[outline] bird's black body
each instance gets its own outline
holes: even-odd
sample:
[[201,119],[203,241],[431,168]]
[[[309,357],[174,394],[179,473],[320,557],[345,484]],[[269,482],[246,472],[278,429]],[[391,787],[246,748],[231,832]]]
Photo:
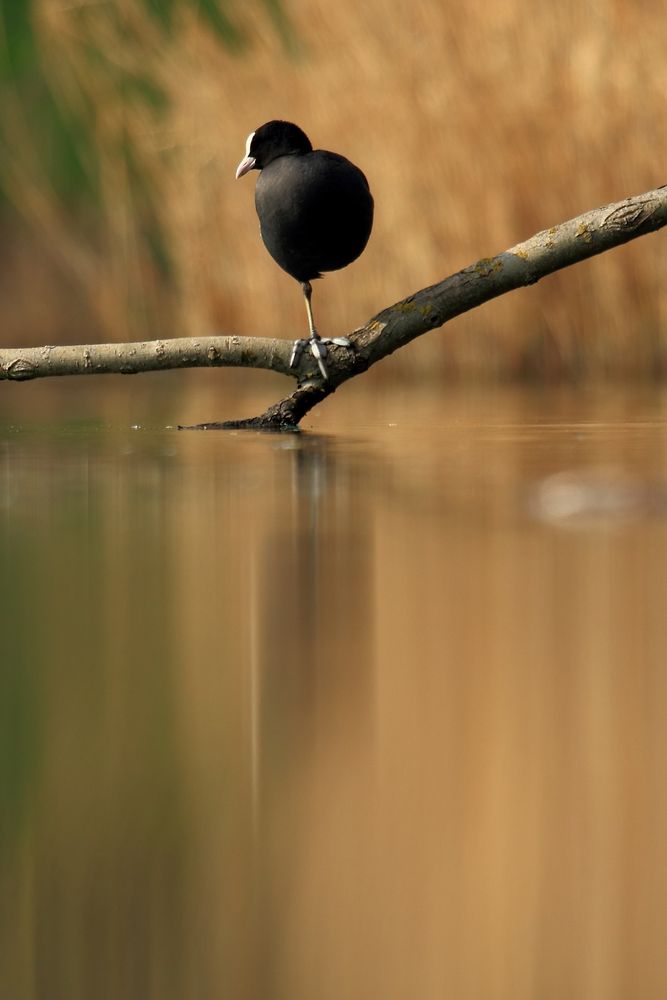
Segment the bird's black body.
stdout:
[[[327,272],[343,268],[358,258],[366,246],[372,229],[374,204],[367,180],[362,171],[343,156],[323,150],[313,150],[310,140],[301,129],[289,122],[271,121],[262,126],[248,137],[245,159],[238,165],[237,178],[253,169],[261,170],[256,187],[255,200],[262,238],[268,251],[281,268],[301,283],[306,299],[311,337],[311,348],[318,361],[327,355],[312,322],[310,281]],[[320,367],[325,378],[325,369],[322,362]]]
[[256,188],[255,199],[262,237],[268,251],[281,268],[301,282],[321,277],[323,272],[341,269],[359,257],[366,245],[371,231],[373,215],[373,202],[366,179],[361,171],[343,156],[322,150],[314,150],[306,154],[280,156],[261,171]]

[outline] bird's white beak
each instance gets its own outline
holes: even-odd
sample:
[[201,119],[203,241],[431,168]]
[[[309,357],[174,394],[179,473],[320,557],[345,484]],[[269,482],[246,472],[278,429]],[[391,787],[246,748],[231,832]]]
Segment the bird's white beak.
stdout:
[[239,164],[236,171],[235,178],[238,179],[254,168],[256,162],[254,157],[246,156]]

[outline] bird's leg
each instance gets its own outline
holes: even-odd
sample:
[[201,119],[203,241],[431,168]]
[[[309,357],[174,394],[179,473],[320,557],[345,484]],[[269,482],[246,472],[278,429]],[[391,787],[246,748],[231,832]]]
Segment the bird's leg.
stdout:
[[305,301],[310,335],[309,344],[311,353],[315,358],[323,378],[328,380],[328,374],[325,361],[328,352],[326,347],[316,329],[314,323],[311,301],[312,291],[312,287],[310,281],[304,281],[302,285]]
[[306,306],[310,336],[308,341],[301,339],[295,341],[290,361],[290,367],[296,367],[305,347],[309,345],[311,353],[316,360],[323,378],[328,380],[328,374],[325,362],[327,353],[326,343],[333,343],[339,346],[351,347],[350,341],[346,337],[328,338],[322,338],[315,328],[311,304],[312,288],[310,281],[301,282]]

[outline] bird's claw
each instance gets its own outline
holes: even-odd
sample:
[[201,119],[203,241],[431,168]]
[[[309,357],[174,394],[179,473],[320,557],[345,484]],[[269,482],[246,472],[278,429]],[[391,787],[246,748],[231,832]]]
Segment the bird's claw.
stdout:
[[328,373],[325,362],[328,352],[326,344],[331,343],[338,346],[351,348],[351,341],[345,337],[324,338],[317,336],[312,337],[308,340],[302,339],[297,339],[294,343],[290,360],[289,367],[293,368],[297,367],[299,363],[304,350],[308,347],[312,356],[316,360],[323,379],[328,380]]
[[325,359],[327,355],[327,349],[320,337],[313,337],[308,340],[302,339],[298,339],[294,342],[289,364],[290,369],[298,366],[304,351],[308,346],[310,352],[317,362],[322,376],[325,380],[329,378],[325,363]]
[[328,380],[328,373],[325,362],[328,352],[326,345],[320,337],[316,338],[312,337],[309,342],[310,349],[312,356],[316,359],[319,368],[322,375],[323,379]]
[[297,367],[303,352],[308,343],[308,341],[304,339],[297,339],[294,343],[290,359],[289,366],[291,368]]

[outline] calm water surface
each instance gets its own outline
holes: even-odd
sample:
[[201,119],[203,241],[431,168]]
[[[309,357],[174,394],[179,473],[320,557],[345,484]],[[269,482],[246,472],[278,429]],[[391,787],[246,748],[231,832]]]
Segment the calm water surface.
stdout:
[[3,423],[0,429],[0,994],[4,1000],[400,1000],[666,997],[667,970],[667,393],[425,391],[416,406],[409,391],[333,399],[302,436],[185,433],[127,421]]

